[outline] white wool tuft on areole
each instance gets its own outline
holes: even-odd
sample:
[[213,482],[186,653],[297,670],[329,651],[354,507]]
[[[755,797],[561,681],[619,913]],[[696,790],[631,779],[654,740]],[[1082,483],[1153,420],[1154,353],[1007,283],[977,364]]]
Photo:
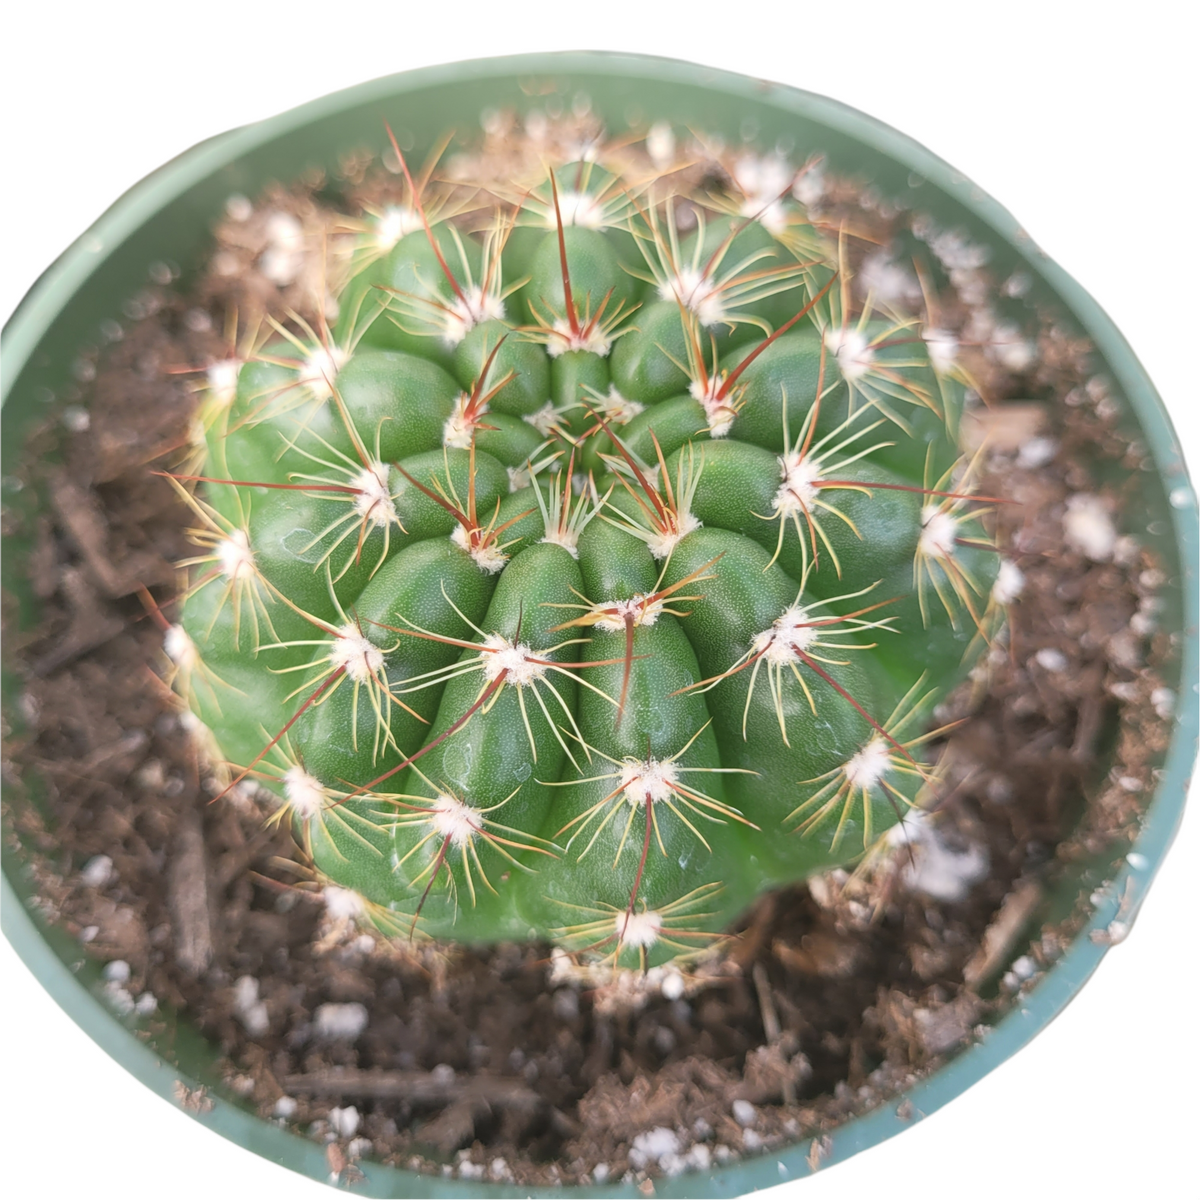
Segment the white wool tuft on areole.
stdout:
[[730,403],[728,398],[721,395],[721,390],[724,380],[724,375],[711,377],[706,383],[694,379],[689,385],[689,392],[703,407],[709,422],[708,431],[711,437],[716,438],[727,436],[738,410]]
[[467,528],[457,523],[450,535],[451,541],[470,556],[479,568],[487,574],[494,574],[502,570],[509,557],[495,542],[489,541],[486,545],[473,546]]
[[[663,611],[664,601],[654,600],[647,603],[647,596],[638,593],[628,599],[604,605],[605,614],[595,621],[595,628],[607,632],[621,632],[625,627],[626,618],[632,616],[636,625],[653,626]],[[615,613],[608,613],[609,609],[616,609]]]
[[931,363],[938,374],[947,374],[954,366],[957,359],[959,344],[954,334],[944,329],[931,327],[924,330],[923,337]]
[[652,556],[657,560],[668,557],[680,540],[688,534],[701,527],[702,523],[689,510],[678,513],[673,529],[666,531],[657,531],[646,539],[646,544]]
[[611,385],[607,396],[597,401],[595,407],[609,422],[622,425],[626,424],[644,411],[645,406],[639,402],[625,398],[618,390],[615,385]]
[[647,800],[657,803],[667,801],[674,794],[679,780],[679,770],[674,762],[651,757],[645,760],[627,760],[621,765],[620,785],[628,802],[635,807],[641,807]]
[[451,795],[439,793],[435,799],[431,811],[430,823],[440,836],[447,838],[455,848],[467,846],[483,830],[483,819],[477,810]]
[[727,313],[722,294],[711,277],[691,266],[684,266],[675,274],[669,277],[659,285],[657,291],[660,300],[677,302],[694,314],[703,326],[711,327],[725,320]]
[[221,407],[227,407],[232,404],[236,396],[239,375],[242,363],[236,359],[227,359],[211,364],[206,371],[206,381],[210,397]]
[[[471,397],[463,392],[456,400],[451,414],[446,420],[443,427],[443,443],[447,448],[469,449],[479,421],[467,418],[467,410],[471,403]],[[482,412],[477,412],[476,417],[481,416]]]
[[545,228],[552,230],[557,229],[559,214],[564,227],[571,225],[594,229],[604,229],[608,224],[602,204],[594,195],[574,190],[567,190],[558,192],[558,214],[556,214],[553,202],[548,206],[545,218]]
[[676,138],[670,123],[664,120],[660,120],[651,125],[646,138],[646,149],[655,166],[661,170],[675,162],[676,148]]
[[548,401],[541,408],[530,414],[526,414],[522,419],[544,437],[549,437],[560,418],[561,414],[552,401]]
[[385,464],[376,460],[360,471],[350,482],[358,490],[354,500],[355,511],[362,517],[379,527],[400,522],[388,486],[388,472]]
[[824,339],[827,349],[835,355],[842,374],[847,380],[857,380],[869,372],[872,368],[874,361],[874,353],[865,334],[859,330],[850,328],[829,328],[825,330]]
[[953,516],[936,505],[925,505],[921,513],[922,530],[919,541],[919,549],[926,555],[937,558],[953,558],[958,533],[957,524]]
[[302,820],[308,820],[316,816],[329,805],[329,794],[321,782],[308,773],[300,766],[293,766],[282,776],[286,800],[291,807]]
[[181,625],[173,624],[164,632],[163,647],[167,657],[177,666],[186,671],[193,669],[198,661],[198,652],[193,641]]
[[383,669],[385,654],[365,637],[355,624],[348,623],[341,628],[330,649],[328,660],[335,668],[343,668],[347,676],[356,683],[362,683],[375,676]]
[[235,529],[229,536],[217,543],[216,552],[223,573],[227,579],[234,581],[246,574],[253,574],[255,570],[254,556],[249,546],[247,534],[241,529]]
[[761,654],[768,663],[774,665],[783,665],[796,659],[799,653],[807,651],[817,638],[817,631],[808,623],[809,619],[806,610],[798,604],[793,604],[773,622],[772,626],[756,635],[752,643],[752,651]]
[[892,769],[891,750],[888,743],[880,737],[874,737],[842,766],[843,772],[850,785],[869,791]]
[[414,209],[397,206],[388,206],[376,220],[374,239],[377,247],[384,251],[392,249],[402,238],[423,228],[420,216]]
[[506,467],[508,482],[508,489],[510,494],[516,492],[532,485],[533,479],[527,466],[515,467]]
[[600,357],[606,357],[611,349],[612,340],[598,322],[589,322],[577,332],[573,331],[567,318],[557,318],[553,324],[553,336],[549,338],[546,344],[546,352],[552,359],[570,351],[582,351],[595,354]]
[[778,236],[787,230],[788,215],[781,198],[792,190],[795,172],[790,163],[780,155],[774,154],[759,157],[746,153],[734,164],[732,173],[745,198],[740,208],[741,216],[757,219],[771,233]]
[[544,662],[535,661],[531,648],[525,643],[515,644],[501,635],[491,634],[484,639],[484,647],[493,652],[483,655],[483,672],[488,683],[492,682],[506,671],[505,681],[517,687],[528,686],[544,678],[549,668]]
[[817,496],[820,477],[819,464],[807,458],[794,454],[778,456],[783,481],[774,498],[775,513],[787,516],[810,509]]
[[616,933],[619,940],[626,945],[638,948],[651,948],[658,940],[662,929],[663,919],[660,913],[652,910],[638,913],[621,912],[617,914],[614,923]]
[[327,348],[318,346],[312,349],[299,370],[299,380],[316,399],[323,401],[331,397],[338,373],[345,364],[349,356],[347,352],[335,346]]
[[457,295],[446,303],[441,319],[443,323],[442,340],[449,347],[457,346],[475,326],[489,320],[503,320],[505,316],[504,302],[499,295],[485,291],[479,285],[471,285],[462,289],[462,296]]
[[740,212],[742,216],[754,218],[776,237],[782,236],[788,229],[788,213],[781,200],[772,200],[764,205],[758,197],[743,202]]
[[575,559],[579,558],[578,545],[580,530],[568,527],[560,528],[556,527],[548,531],[544,537],[540,539],[540,543],[557,545],[566,550]]

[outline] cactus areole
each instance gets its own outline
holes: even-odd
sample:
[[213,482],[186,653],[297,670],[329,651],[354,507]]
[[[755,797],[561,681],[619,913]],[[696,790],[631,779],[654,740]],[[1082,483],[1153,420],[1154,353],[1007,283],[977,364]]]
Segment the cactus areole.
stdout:
[[536,938],[621,966],[648,966],[705,952],[758,892],[857,860],[937,789],[935,708],[964,678],[1004,616],[987,513],[957,435],[967,382],[927,311],[879,304],[851,273],[850,232],[810,223],[802,202],[804,173],[767,159],[698,180],[652,142],[597,152],[593,161],[546,163],[531,177],[439,182],[435,162],[419,170],[392,144],[404,181],[402,202],[362,216],[327,254],[328,322],[283,321],[211,375],[191,462],[172,476],[195,514],[197,547],[178,621],[165,635],[177,682],[231,788],[254,782],[272,792],[322,879],[358,894],[368,918],[391,932],[472,942]]

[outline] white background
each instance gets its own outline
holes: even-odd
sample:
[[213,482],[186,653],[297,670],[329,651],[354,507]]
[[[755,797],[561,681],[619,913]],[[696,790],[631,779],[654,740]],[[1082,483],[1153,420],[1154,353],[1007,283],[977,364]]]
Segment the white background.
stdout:
[[[16,5],[1,32],[8,45],[1,79],[5,166],[0,314],[7,315],[40,271],[133,182],[201,139],[365,79],[429,63],[496,54],[579,48],[629,50],[679,57],[800,86],[851,103],[919,139],[1010,208],[1040,245],[1097,298],[1127,335],[1170,407],[1196,470],[1200,440],[1196,410],[1196,105],[1192,6],[1153,0],[1131,5],[927,0],[925,4],[738,2],[709,16],[654,2],[504,4],[357,0],[354,4],[227,2]],[[1069,1011],[1029,1047],[949,1107],[896,1140],[805,1182],[772,1193],[804,1200],[883,1193],[891,1200],[923,1198],[1195,1196],[1196,1053],[1196,862],[1200,855],[1200,813],[1192,811],[1128,941],[1113,951]],[[9,1195],[50,1197],[145,1192],[182,1200],[224,1196],[296,1200],[330,1193],[224,1142],[143,1089],[69,1023],[4,944],[0,945],[5,1070],[0,1118]]]

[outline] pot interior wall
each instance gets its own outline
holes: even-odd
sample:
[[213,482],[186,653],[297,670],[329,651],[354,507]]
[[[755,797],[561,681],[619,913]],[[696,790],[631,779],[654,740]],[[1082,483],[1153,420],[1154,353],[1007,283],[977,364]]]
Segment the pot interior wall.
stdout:
[[[1006,212],[919,145],[841,105],[804,93],[671,61],[590,54],[470,63],[379,80],[199,146],[139,184],[49,270],[5,331],[4,500],[8,505],[37,505],[38,497],[18,493],[12,481],[28,429],[73,384],[72,369],[82,349],[99,343],[100,321],[121,318],[121,304],[141,289],[152,264],[165,261],[180,265],[184,289],[209,252],[211,228],[233,192],[254,196],[272,181],[289,181],[316,167],[335,177],[338,160],[353,148],[382,148],[385,119],[417,161],[449,126],[471,139],[486,108],[567,109],[584,95],[612,133],[660,119],[764,147],[780,146],[795,161],[823,152],[830,170],[870,179],[884,197],[894,198],[993,248],[991,267],[1000,279],[1019,267],[1033,278],[1025,302],[1075,314],[1078,329],[1097,342],[1131,428],[1138,428],[1159,470],[1138,472],[1128,507],[1142,527],[1125,530],[1159,552],[1171,581],[1162,592],[1164,628],[1185,628],[1195,572],[1180,557],[1195,554],[1195,509],[1180,453],[1158,400],[1131,352],[1094,303],[1037,250]],[[176,1078],[217,1088],[213,1050],[182,1020],[148,1047],[137,1042],[85,989],[98,991],[99,973],[64,932],[35,924],[8,903],[5,927],[59,1001],[107,1049],[164,1096]],[[1031,1017],[1014,1026],[1008,1017],[985,1044],[966,1051],[930,1084],[919,1108],[931,1112],[1009,1055],[1058,1012],[1094,967],[1102,950],[1086,943],[1086,933],[1043,986]],[[1156,866],[1178,820],[1189,753],[1185,727],[1195,719],[1195,698],[1178,687],[1178,679],[1195,673],[1195,632],[1176,662],[1163,668],[1190,709],[1181,715],[1162,790],[1139,846]],[[328,1171],[321,1149],[258,1121],[225,1097],[203,1119],[251,1149],[322,1180]],[[749,1162],[701,1179],[659,1181],[658,1195],[728,1195],[781,1182],[774,1153],[760,1170]],[[431,1179],[369,1166],[365,1195],[507,1195],[510,1189]],[[834,1161],[897,1132],[904,1124],[882,1111],[845,1127],[835,1136]],[[1063,913],[1100,880],[1101,864],[1081,864],[1059,887],[1054,906]],[[35,611],[23,577],[22,546],[14,541],[4,559],[4,587],[20,600],[23,620]],[[23,900],[31,890],[6,836],[6,875]],[[807,1174],[806,1143],[782,1156],[791,1175]],[[5,676],[6,697],[13,700],[15,680]],[[174,1068],[154,1072],[159,1056]]]

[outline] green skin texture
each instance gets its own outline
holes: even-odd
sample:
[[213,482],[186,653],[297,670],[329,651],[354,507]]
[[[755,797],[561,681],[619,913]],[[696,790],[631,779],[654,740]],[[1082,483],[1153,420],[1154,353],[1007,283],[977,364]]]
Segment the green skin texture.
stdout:
[[[453,340],[389,288],[450,304],[455,294],[422,232],[408,234],[346,286],[336,341],[356,343],[329,386],[308,385],[295,348],[282,343],[241,367],[236,398],[208,428],[206,466],[199,493],[225,531],[243,529],[253,558],[243,590],[213,563],[196,565],[180,621],[204,666],[192,669],[187,697],[224,758],[285,797],[285,770],[300,770],[329,789],[318,816],[288,810],[321,878],[358,892],[397,927],[458,941],[540,938],[644,967],[705,949],[759,892],[853,861],[915,799],[920,782],[891,743],[886,782],[849,795],[804,829],[805,803],[872,741],[899,704],[910,717],[896,740],[918,738],[934,705],[962,680],[986,642],[935,561],[921,600],[916,583],[923,510],[958,458],[954,435],[963,388],[934,372],[922,343],[875,318],[864,327],[880,374],[847,378],[816,325],[833,321],[827,302],[763,347],[765,336],[807,305],[834,269],[819,269],[736,311],[745,320],[704,330],[706,370],[732,371],[753,355],[739,381],[741,406],[724,435],[712,438],[703,406],[689,395],[684,315],[629,258],[648,238],[628,224],[609,231],[568,226],[562,231],[577,316],[625,307],[608,354],[561,348],[529,326],[567,315],[558,231],[521,226],[504,255],[507,322],[490,316]],[[596,431],[577,448],[576,474],[590,471],[605,505],[580,534],[576,553],[549,541],[538,503],[560,490],[566,455],[531,484],[518,471],[558,448],[526,419],[553,402],[572,437],[597,428],[588,410],[613,387],[644,410],[627,424]],[[791,520],[771,519],[783,477],[783,400],[792,450],[824,381],[813,441],[871,430],[829,459],[844,485],[820,490],[822,533],[815,558]],[[690,511],[699,523],[662,559],[620,524],[646,522],[632,473],[612,474],[613,435],[645,465],[661,456],[673,485],[699,471]],[[861,618],[889,627],[819,629],[837,648],[810,647],[819,660],[781,671],[777,705],[765,662],[728,675],[761,635],[801,594],[817,620],[889,602]],[[545,673],[546,684],[488,686],[479,631],[515,639],[545,660],[602,664]],[[467,499],[472,471],[479,524],[505,524],[503,569],[489,574],[452,537],[457,519],[416,485]],[[625,708],[626,629],[587,625],[554,631],[585,609],[680,585],[663,612],[635,624]],[[369,683],[329,674],[336,632],[349,622],[375,647],[391,696],[376,716]],[[691,802],[676,793],[632,802],[621,789],[622,762],[676,757],[677,781],[714,802]],[[380,524],[352,517],[354,492],[322,490],[322,482],[351,486],[365,456],[383,463],[397,522]],[[495,387],[470,449],[443,447],[444,428],[460,397],[474,389],[494,349],[485,388]],[[969,604],[983,615],[999,560],[992,549],[958,544],[951,557],[974,581]],[[759,225],[738,227],[727,262],[767,249],[754,270],[797,261]],[[457,276],[479,271],[479,246],[438,226],[434,235]],[[473,825],[440,823],[430,807],[447,794],[474,809]],[[959,541],[987,542],[975,505],[955,505]],[[732,229],[719,214],[707,222],[702,258]],[[463,672],[411,691],[413,680],[459,663]],[[889,416],[871,400],[886,369]],[[626,912],[642,919],[628,939],[616,936]]]

